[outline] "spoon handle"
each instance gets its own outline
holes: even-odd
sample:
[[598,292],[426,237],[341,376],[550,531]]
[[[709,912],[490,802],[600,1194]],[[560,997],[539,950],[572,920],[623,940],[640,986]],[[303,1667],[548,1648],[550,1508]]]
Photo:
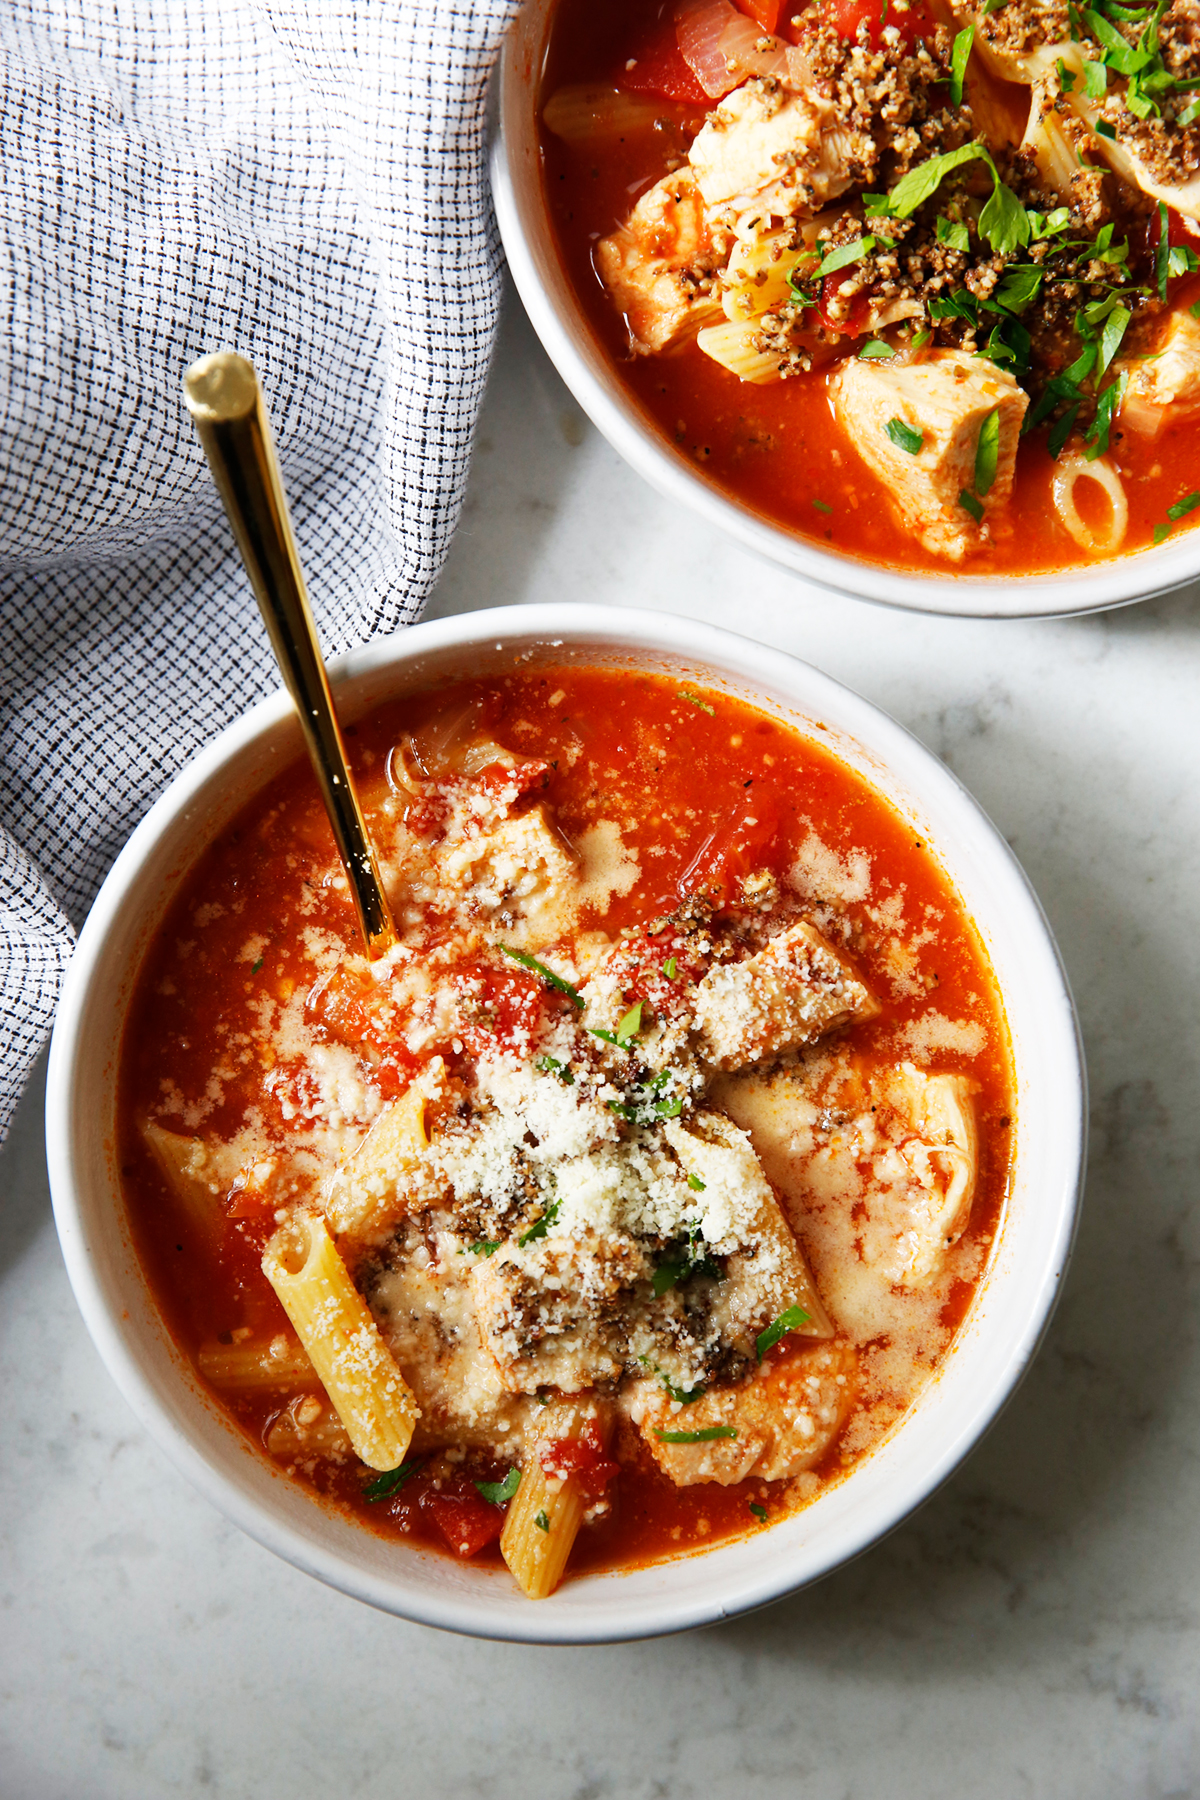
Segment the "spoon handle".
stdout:
[[309,604],[263,398],[253,364],[233,352],[219,352],[194,362],[184,375],[185,398],[257,598],[279,667],[297,708],[305,740],[356,903],[369,957],[379,957],[395,943],[395,930],[348,763]]

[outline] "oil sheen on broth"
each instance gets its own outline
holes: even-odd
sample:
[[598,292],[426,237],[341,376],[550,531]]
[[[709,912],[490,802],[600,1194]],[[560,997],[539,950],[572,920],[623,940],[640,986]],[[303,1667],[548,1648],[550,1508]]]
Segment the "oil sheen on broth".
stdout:
[[559,0],[540,93],[544,190],[564,266],[592,327],[638,406],[683,459],[754,511],[837,552],[905,569],[1026,574],[1077,565],[1154,544],[1190,525],[1200,500],[1191,478],[1200,450],[1200,102],[1200,45],[1186,0],[1158,6],[1075,9],[1020,0],[984,8],[952,0],[819,0],[795,10],[775,0],[612,0],[604,7]]
[[931,848],[822,744],[725,695],[638,672],[554,668],[443,689],[378,711],[349,735],[402,943],[370,965],[315,789],[301,766],[277,778],[196,862],[146,956],[124,1036],[120,1152],[135,1241],[174,1336],[244,1431],[296,1479],[373,1530],[508,1564],[535,1597],[572,1572],[645,1563],[760,1529],[814,1499],[896,1426],[937,1367],[983,1273],[1006,1191],[1013,1117],[1008,1033],[986,956]]

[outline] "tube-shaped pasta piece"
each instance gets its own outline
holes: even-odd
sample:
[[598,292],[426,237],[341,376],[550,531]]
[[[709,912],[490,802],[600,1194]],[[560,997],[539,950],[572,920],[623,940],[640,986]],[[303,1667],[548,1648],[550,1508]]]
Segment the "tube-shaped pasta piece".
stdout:
[[587,1507],[578,1474],[554,1471],[553,1449],[597,1432],[606,1443],[611,1422],[595,1396],[574,1396],[549,1404],[539,1422],[537,1439],[529,1444],[522,1468],[520,1484],[508,1510],[499,1545],[506,1563],[527,1597],[545,1598],[557,1588]]
[[1033,86],[1028,123],[1020,150],[1033,157],[1043,181],[1063,200],[1070,202],[1073,195],[1073,181],[1081,166],[1081,159],[1072,142],[1067,120],[1056,111],[1054,104],[1055,89],[1042,80]]
[[348,1436],[338,1417],[331,1408],[310,1394],[294,1399],[272,1422],[266,1434],[265,1443],[270,1454],[281,1459],[314,1456],[342,1458],[350,1453],[351,1447]]
[[553,135],[568,143],[583,144],[617,140],[626,134],[651,127],[661,111],[661,104],[653,99],[634,95],[607,84],[588,83],[562,86],[550,98],[543,111],[543,123]]
[[733,322],[746,321],[790,299],[789,279],[798,268],[814,269],[817,261],[811,256],[805,261],[799,251],[790,248],[793,232],[790,226],[782,229],[751,233],[738,239],[732,251],[724,275],[723,307],[728,319]]
[[731,321],[704,328],[697,334],[697,342],[702,351],[742,380],[762,385],[779,380],[781,360],[778,354],[757,349],[754,344],[758,331],[756,323]]
[[307,1352],[360,1459],[374,1469],[388,1472],[404,1460],[419,1413],[417,1403],[334,1245],[323,1217],[297,1213],[268,1240],[262,1267]]
[[[1111,555],[1122,544],[1128,525],[1128,502],[1120,476],[1106,457],[1089,461],[1080,455],[1061,459],[1054,474],[1052,489],[1055,507],[1067,529],[1080,547],[1091,556]],[[1075,488],[1080,481],[1090,479],[1102,488],[1109,502],[1110,514],[1107,528],[1094,529],[1083,518],[1076,503]]]
[[202,1240],[215,1244],[224,1221],[220,1200],[230,1188],[247,1160],[246,1150],[237,1143],[207,1142],[199,1137],[182,1135],[168,1130],[152,1119],[142,1124],[142,1135],[175,1199]]
[[200,1345],[196,1359],[200,1372],[214,1387],[237,1391],[269,1391],[316,1385],[316,1376],[311,1359],[301,1344],[287,1334],[279,1331],[269,1341],[251,1340],[227,1345],[215,1340]]

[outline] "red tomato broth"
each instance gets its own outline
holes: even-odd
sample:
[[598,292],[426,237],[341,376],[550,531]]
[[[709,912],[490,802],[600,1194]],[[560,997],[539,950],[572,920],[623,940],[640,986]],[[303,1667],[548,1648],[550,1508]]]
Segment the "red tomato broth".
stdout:
[[[543,191],[561,262],[594,338],[615,368],[643,420],[683,462],[731,499],[772,523],[844,556],[890,567],[947,575],[947,565],[907,533],[886,486],[856,453],[837,422],[827,390],[831,367],[763,386],[739,380],[691,342],[663,355],[632,355],[626,325],[601,283],[593,261],[596,242],[624,223],[639,195],[678,165],[713,103],[664,101],[654,128],[604,142],[603,155],[541,131]],[[962,565],[966,574],[1030,575],[1068,569],[1102,558],[1085,558],[1055,510],[1051,491],[1056,465],[1045,449],[1048,429],[1033,429],[1020,448],[1008,521],[995,524],[996,541]],[[650,17],[661,33],[670,22],[671,6],[651,0],[612,0],[601,10],[581,0],[558,0],[538,98],[539,109],[561,85],[616,79]],[[1190,482],[1186,472],[1200,460],[1200,416],[1168,423],[1151,442],[1114,426],[1109,454],[1125,486],[1130,521],[1119,555],[1147,547]],[[1182,308],[1200,300],[1200,278],[1171,282],[1171,304]],[[863,12],[863,0],[834,0],[835,23],[840,5],[849,23]],[[1200,511],[1173,524],[1172,535],[1200,520]]]
[[[1012,1125],[1011,1068],[1003,1011],[984,951],[931,850],[872,788],[827,749],[737,700],[651,675],[555,669],[489,682],[473,682],[384,706],[348,734],[369,817],[382,794],[386,755],[402,733],[471,702],[498,743],[549,765],[547,796],[569,841],[601,818],[619,818],[624,842],[650,874],[624,897],[614,896],[601,924],[610,936],[648,924],[678,900],[680,880],[700,862],[710,884],[744,865],[747,843],[760,864],[787,869],[812,825],[834,852],[863,851],[874,868],[869,903],[903,893],[906,912],[937,915],[936,935],[921,955],[927,985],[947,1012],[988,1020],[988,1047],[979,1055],[943,1052],[938,1065],[967,1070],[978,1084],[979,1172],[968,1235],[988,1245],[998,1225],[1008,1181]],[[308,767],[299,763],[274,779],[195,862],[146,954],[125,1028],[120,1085],[120,1164],[137,1249],[164,1318],[184,1353],[193,1360],[201,1342],[248,1326],[264,1334],[287,1329],[286,1317],[259,1264],[275,1215],[246,1196],[228,1207],[218,1245],[208,1246],[174,1204],[138,1126],[170,1081],[188,1102],[202,1103],[216,1066],[224,1088],[204,1126],[222,1137],[235,1133],[247,1106],[260,1107],[273,1131],[287,1132],[287,1108],[303,1095],[304,1071],[272,1063],[270,1046],[255,1041],[257,999],[312,979],[297,942],[303,924],[322,925],[359,953],[358,927]],[[678,1488],[655,1466],[632,1426],[622,1422],[611,1453],[621,1463],[611,1514],[579,1532],[568,1571],[630,1567],[699,1549],[761,1527],[751,1503],[777,1518],[802,1503],[786,1481]],[[296,1478],[379,1534],[415,1537],[446,1551],[429,1460],[389,1499],[365,1499],[372,1474],[356,1463],[308,1465]],[[854,1026],[856,1044],[885,1056],[895,1035],[929,1002],[927,998],[890,998],[878,1018]],[[253,1441],[260,1443],[285,1403],[277,1393],[219,1393],[218,1400]],[[372,1043],[371,1016],[340,979],[319,996],[340,1038]],[[521,1016],[532,997],[554,1006],[537,977],[515,968],[502,986],[494,1030]],[[450,1483],[502,1480],[507,1469],[485,1453],[470,1452]],[[856,1461],[834,1445],[816,1471],[822,1482],[840,1478]],[[971,1280],[943,1307],[943,1324],[955,1328],[979,1285]],[[881,998],[887,994],[869,947],[855,957]],[[498,1546],[478,1533],[479,1507],[470,1505],[481,1561],[498,1560]],[[394,1093],[376,1032],[381,1093]],[[397,1082],[407,1081],[414,1059],[393,1054]],[[266,939],[256,960],[245,960],[248,932]],[[769,1356],[786,1359],[793,1345],[787,1338]],[[759,812],[771,830],[755,834]],[[652,959],[640,978],[654,983]]]

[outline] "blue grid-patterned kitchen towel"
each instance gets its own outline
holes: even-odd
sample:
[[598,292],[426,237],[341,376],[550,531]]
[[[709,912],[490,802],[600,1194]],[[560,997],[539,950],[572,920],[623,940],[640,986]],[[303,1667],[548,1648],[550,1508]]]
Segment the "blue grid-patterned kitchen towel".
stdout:
[[5,249],[0,332],[0,1137],[49,1026],[73,934],[114,854],[146,808],[196,747],[278,682],[200,452],[180,403],[181,373],[195,356],[234,347],[255,361],[267,395],[324,646],[332,652],[415,617],[437,577],[461,505],[472,432],[494,341],[500,260],[482,158],[486,81],[514,0],[0,0],[0,223]]

